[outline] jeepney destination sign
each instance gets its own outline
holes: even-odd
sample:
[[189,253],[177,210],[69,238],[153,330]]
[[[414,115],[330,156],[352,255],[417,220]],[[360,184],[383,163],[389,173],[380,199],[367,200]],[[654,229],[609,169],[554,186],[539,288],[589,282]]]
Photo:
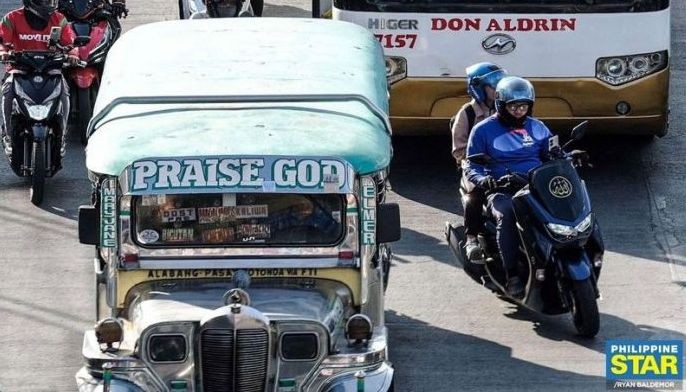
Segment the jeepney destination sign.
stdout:
[[263,192],[350,193],[354,173],[351,165],[341,159],[326,157],[316,157],[300,158],[280,156],[258,157],[234,157],[220,156],[218,157],[196,157],[152,158],[133,162],[122,175],[120,179],[124,189],[131,194],[177,193],[212,192]]

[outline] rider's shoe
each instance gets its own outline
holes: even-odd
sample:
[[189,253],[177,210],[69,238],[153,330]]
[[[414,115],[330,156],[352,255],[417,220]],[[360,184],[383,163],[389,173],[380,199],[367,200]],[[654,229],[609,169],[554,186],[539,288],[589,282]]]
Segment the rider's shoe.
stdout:
[[2,140],[2,142],[4,149],[5,154],[9,157],[12,153],[12,145],[10,137],[6,134],[5,130],[3,125],[0,131],[0,137]]
[[485,259],[484,254],[478,241],[474,237],[466,240],[465,247],[465,252],[468,260],[475,264],[485,264]]
[[523,297],[524,291],[524,286],[522,282],[518,276],[513,276],[508,278],[506,287],[507,291],[510,296],[515,298],[519,298]]

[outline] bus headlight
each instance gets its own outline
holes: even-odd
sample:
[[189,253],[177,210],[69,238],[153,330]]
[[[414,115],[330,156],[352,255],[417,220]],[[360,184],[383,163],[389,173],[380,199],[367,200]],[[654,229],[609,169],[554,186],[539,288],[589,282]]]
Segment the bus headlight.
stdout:
[[407,75],[407,63],[406,59],[402,57],[392,56],[385,56],[386,72],[387,80],[390,85],[400,80],[404,79]]
[[660,51],[651,53],[600,58],[596,61],[596,77],[601,80],[614,86],[619,85],[635,80],[662,70],[667,66],[668,60],[667,51]]

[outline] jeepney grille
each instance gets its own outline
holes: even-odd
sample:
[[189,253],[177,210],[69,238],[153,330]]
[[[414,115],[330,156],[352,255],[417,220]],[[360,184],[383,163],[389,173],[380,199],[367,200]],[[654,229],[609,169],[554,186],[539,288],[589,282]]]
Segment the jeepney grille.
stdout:
[[201,362],[203,389],[206,392],[263,392],[265,388],[268,358],[268,331],[261,329],[245,329],[236,331],[225,329],[210,329],[202,332],[201,337]]

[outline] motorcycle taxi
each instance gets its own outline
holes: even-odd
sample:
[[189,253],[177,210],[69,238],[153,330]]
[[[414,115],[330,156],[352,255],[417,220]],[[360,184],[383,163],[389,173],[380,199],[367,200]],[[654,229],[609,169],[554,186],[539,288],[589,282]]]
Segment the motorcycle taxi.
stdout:
[[[401,236],[398,204],[384,202],[386,179],[392,154],[384,60],[381,47],[367,30],[348,23],[302,19],[267,18],[227,22],[211,18],[193,23],[174,21],[143,25],[123,34],[110,51],[89,133],[86,162],[93,189],[93,204],[79,209],[79,241],[95,246],[96,320],[94,328],[85,332],[82,352],[85,364],[75,377],[80,391],[392,391],[394,370],[387,356],[387,329],[384,322],[384,283],[388,276],[391,254],[388,244]],[[154,45],[139,46],[139,42],[156,36]],[[221,51],[227,42],[234,42],[232,50]],[[179,58],[177,47],[190,48]],[[247,39],[231,41],[239,34]]]

